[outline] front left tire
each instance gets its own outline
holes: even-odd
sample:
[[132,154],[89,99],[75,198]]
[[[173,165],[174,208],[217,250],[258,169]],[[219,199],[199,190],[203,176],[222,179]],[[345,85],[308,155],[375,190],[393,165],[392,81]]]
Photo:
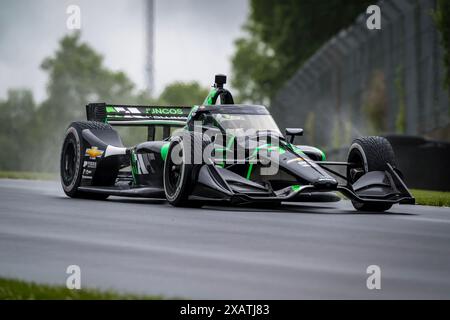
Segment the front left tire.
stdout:
[[[203,164],[203,152],[210,141],[204,140],[206,137],[200,135],[196,136],[193,132],[188,132],[172,140],[169,146],[167,157],[164,164],[163,181],[165,194],[168,201],[171,205],[178,207],[200,207],[204,204],[199,201],[189,200],[189,196],[193,190],[199,169]],[[201,159],[201,163],[195,163],[193,159]]]

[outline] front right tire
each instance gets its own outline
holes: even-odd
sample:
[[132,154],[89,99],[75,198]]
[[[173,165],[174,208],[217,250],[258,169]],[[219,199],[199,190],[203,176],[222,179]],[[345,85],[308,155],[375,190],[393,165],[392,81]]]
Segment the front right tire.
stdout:
[[[395,168],[395,156],[392,146],[386,138],[377,136],[369,136],[355,139],[350,147],[347,161],[355,166],[347,168],[347,178],[350,184],[354,183],[363,175],[372,171],[384,171],[388,169],[387,164],[388,163]],[[367,211],[382,212],[388,210],[393,206],[389,203],[364,203],[352,200],[353,207],[359,211]]]

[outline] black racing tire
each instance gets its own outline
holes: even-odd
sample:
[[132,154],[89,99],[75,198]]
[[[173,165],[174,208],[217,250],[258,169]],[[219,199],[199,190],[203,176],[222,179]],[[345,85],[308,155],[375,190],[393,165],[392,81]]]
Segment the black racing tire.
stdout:
[[268,202],[264,201],[265,202],[257,203],[250,203],[249,206],[255,208],[262,209],[266,209],[270,210],[273,209],[277,209],[281,207],[282,206],[282,202],[280,201],[272,201]]
[[380,203],[363,203],[355,201],[352,201],[352,204],[355,209],[359,211],[370,212],[383,212],[389,210],[392,206],[392,204]]
[[[61,152],[60,165],[61,184],[66,195],[73,198],[77,198],[101,200],[108,198],[107,194],[88,193],[78,190],[81,184],[83,170],[82,165],[86,147],[82,136],[82,132],[84,129],[107,130],[115,130],[109,125],[104,123],[91,121],[77,121],[70,124],[66,132]],[[104,168],[100,170],[97,168],[99,172],[94,175],[92,183],[94,185],[110,186],[114,184],[116,178],[113,169],[108,176],[105,171],[109,168]]]
[[[165,195],[169,203],[176,207],[201,207],[204,202],[191,200],[187,199],[192,192],[196,182],[199,169],[204,164],[203,151],[210,142],[205,136],[198,135],[197,139],[195,134],[191,132],[185,132],[184,134],[172,140],[170,143],[167,156],[164,165],[163,179]],[[195,161],[186,161],[186,152],[190,152],[190,159],[201,159],[201,163],[192,163]],[[178,151],[179,161],[174,161]],[[198,139],[201,139],[202,143],[198,143]],[[188,139],[190,143],[187,143]]]
[[[354,183],[365,173],[373,171],[383,171],[388,169],[387,164],[388,162],[394,169],[396,165],[395,156],[392,146],[386,138],[377,136],[369,136],[355,139],[350,147],[347,161],[356,165],[347,168],[347,178],[350,184]],[[355,209],[359,211],[369,211],[382,212],[388,210],[392,207],[392,204],[380,203],[363,203],[352,200],[352,203]]]

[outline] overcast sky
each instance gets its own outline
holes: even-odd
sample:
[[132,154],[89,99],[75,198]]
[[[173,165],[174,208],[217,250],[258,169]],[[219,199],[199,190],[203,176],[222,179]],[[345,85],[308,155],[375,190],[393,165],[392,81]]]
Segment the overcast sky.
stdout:
[[[46,74],[38,68],[43,59],[55,51],[59,39],[70,31],[66,27],[67,14],[66,9],[71,4],[79,5],[81,12],[81,25],[82,39],[86,41],[104,56],[106,65],[112,69],[125,71],[140,90],[146,87],[145,66],[145,0],[15,0],[0,0],[0,99],[5,98],[8,88],[31,88],[37,101],[42,101],[46,96],[45,86],[47,79]],[[176,80],[198,80],[205,86],[210,86],[215,73],[230,73],[230,58],[234,50],[233,41],[242,34],[241,27],[247,18],[248,4],[246,0],[155,0],[154,45],[155,79],[156,93],[159,93],[166,84]]]

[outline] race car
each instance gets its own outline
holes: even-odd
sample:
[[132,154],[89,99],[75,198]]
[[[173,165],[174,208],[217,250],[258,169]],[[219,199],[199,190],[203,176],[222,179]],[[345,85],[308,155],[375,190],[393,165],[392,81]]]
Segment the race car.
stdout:
[[[316,147],[294,144],[295,137],[303,135],[302,128],[286,128],[284,136],[266,108],[260,105],[235,104],[231,93],[224,87],[226,76],[216,74],[214,86],[201,106],[138,106],[91,103],[86,106],[87,120],[72,122],[66,132],[61,152],[60,171],[63,190],[70,198],[105,199],[110,196],[157,198],[165,199],[174,206],[195,207],[214,203],[279,205],[283,202],[297,202],[309,195],[334,192],[339,192],[351,200],[355,209],[362,211],[386,211],[394,204],[414,204],[415,200],[408,190],[396,165],[393,149],[385,138],[375,136],[358,138],[351,144],[346,162],[327,161],[324,152]],[[132,146],[124,146],[118,132],[113,128],[120,126],[138,126],[146,128],[145,141]],[[336,165],[346,168],[345,174],[335,169]]]

